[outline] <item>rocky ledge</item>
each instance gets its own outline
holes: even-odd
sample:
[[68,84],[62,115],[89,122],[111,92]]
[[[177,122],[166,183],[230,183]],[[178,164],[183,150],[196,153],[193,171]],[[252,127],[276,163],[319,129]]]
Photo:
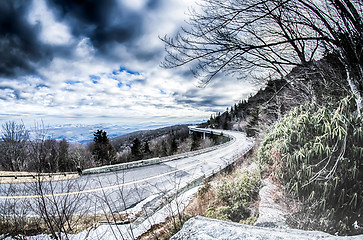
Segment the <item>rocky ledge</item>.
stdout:
[[170,239],[175,240],[211,240],[222,239],[235,240],[239,239],[258,240],[294,240],[292,239],[301,240],[301,239],[308,240],[345,240],[349,239],[354,240],[363,239],[362,235],[358,236],[344,237],[333,236],[324,232],[312,231],[307,231],[283,228],[273,228],[253,226],[223,221],[197,216],[187,221],[179,232]]

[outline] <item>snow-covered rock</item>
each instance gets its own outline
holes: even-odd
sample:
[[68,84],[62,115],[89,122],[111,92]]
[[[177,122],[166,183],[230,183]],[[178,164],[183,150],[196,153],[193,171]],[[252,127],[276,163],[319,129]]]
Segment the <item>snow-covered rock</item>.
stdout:
[[179,232],[170,239],[173,240],[225,240],[240,240],[244,239],[253,240],[303,240],[344,240],[354,240],[363,239],[363,236],[342,237],[334,236],[326,233],[315,231],[306,231],[293,229],[277,228],[267,228],[247,225],[223,221],[197,216],[187,221]]
[[281,205],[281,203],[276,201],[280,196],[279,190],[277,186],[269,179],[264,179],[263,184],[264,186],[260,189],[259,194],[260,198],[259,209],[259,215],[258,219],[254,225],[264,227],[273,227],[288,228],[285,217],[284,216],[286,215],[285,210]]

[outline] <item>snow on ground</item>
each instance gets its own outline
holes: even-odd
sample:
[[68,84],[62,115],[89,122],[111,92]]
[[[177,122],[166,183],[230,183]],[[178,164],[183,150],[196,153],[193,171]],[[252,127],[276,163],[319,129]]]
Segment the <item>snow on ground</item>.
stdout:
[[[69,234],[68,237],[71,240],[93,239],[96,240],[116,240],[123,239],[125,240],[134,239],[141,235],[151,228],[152,225],[161,223],[165,221],[168,216],[175,215],[180,211],[181,211],[185,208],[195,195],[199,188],[199,186],[191,189],[182,194],[159,210],[154,213],[149,213],[150,215],[147,219],[140,224],[136,225],[132,224],[116,225],[103,224],[93,229],[84,230],[84,231],[77,234]],[[125,211],[125,213],[132,214],[136,214],[143,210],[148,210],[143,208],[146,204],[154,200],[159,196],[153,195],[139,203],[134,207]],[[26,239],[31,240],[52,240],[51,235],[42,234],[40,235],[26,237]],[[14,238],[8,237],[4,240],[14,240]]]
[[287,209],[284,207],[281,201],[276,201],[281,194],[279,188],[269,179],[264,179],[263,184],[264,186],[260,189],[259,194],[260,198],[259,207],[259,215],[258,219],[254,225],[264,227],[273,227],[288,228],[285,217]]
[[[152,225],[161,223],[165,221],[168,216],[175,215],[186,207],[189,202],[194,196],[197,191],[198,191],[199,187],[196,187],[189,190],[182,194],[158,211],[151,215],[144,221],[140,224],[136,226],[132,224],[118,225],[102,225],[93,230],[89,231],[87,230],[75,235],[71,236],[71,239],[92,239],[105,240],[132,239],[136,238],[141,235],[149,229],[150,229]],[[135,207],[139,207],[143,206],[147,203],[146,200],[143,204]]]

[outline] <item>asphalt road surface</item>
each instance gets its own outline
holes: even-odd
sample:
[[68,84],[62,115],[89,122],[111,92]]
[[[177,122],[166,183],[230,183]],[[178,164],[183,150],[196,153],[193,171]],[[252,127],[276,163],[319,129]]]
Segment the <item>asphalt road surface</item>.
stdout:
[[232,131],[225,131],[212,129],[215,134],[223,133],[231,136],[232,140],[228,143],[214,150],[190,157],[183,158],[158,164],[114,172],[87,175],[74,179],[62,181],[28,183],[0,184],[0,214],[5,215],[10,215],[15,213],[25,215],[40,215],[45,205],[50,213],[57,213],[64,211],[70,214],[119,212],[132,207],[138,203],[151,196],[163,196],[171,191],[178,189],[188,183],[203,176],[208,176],[212,173],[218,172],[223,168],[228,165],[251,148],[253,144],[252,139],[246,137],[245,133]]

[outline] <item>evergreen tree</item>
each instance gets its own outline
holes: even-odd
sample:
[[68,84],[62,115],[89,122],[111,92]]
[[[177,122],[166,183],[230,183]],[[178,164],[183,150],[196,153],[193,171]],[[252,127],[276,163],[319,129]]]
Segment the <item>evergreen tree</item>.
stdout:
[[162,153],[161,153],[163,157],[168,155],[168,151],[167,144],[165,140],[163,140],[162,143]]
[[174,135],[171,143],[170,154],[171,155],[177,152],[178,148],[177,142],[175,137]]
[[74,170],[71,162],[68,154],[69,144],[66,139],[64,139],[59,142],[59,160],[58,158],[59,164],[58,162],[59,171],[63,172],[70,171]]
[[94,143],[92,147],[92,153],[94,156],[97,163],[101,165],[106,164],[112,164],[115,160],[116,156],[116,152],[115,150],[109,141],[108,137],[106,132],[102,130],[98,130],[94,132]]
[[247,125],[246,130],[247,135],[250,136],[255,136],[258,131],[259,131],[258,129],[260,118],[260,111],[258,107],[254,109],[250,112],[251,118]]
[[228,130],[228,123],[227,118],[224,122],[223,127],[224,130]]
[[217,136],[212,132],[211,131],[210,137],[214,144],[217,144]]
[[131,148],[132,158],[135,159],[142,159],[142,155],[143,155],[141,151],[141,143],[139,139],[137,138],[135,138],[133,142],[133,144]]
[[197,150],[200,145],[200,140],[197,133],[193,133],[192,138],[191,151]]
[[144,144],[144,155],[148,156],[148,158],[151,154],[152,153],[150,149],[148,141],[147,140]]
[[94,142],[97,143],[105,144],[108,143],[109,139],[108,141],[107,133],[105,131],[101,130],[97,130],[93,135],[94,135]]
[[220,124],[221,116],[220,117],[220,112],[218,112],[217,117],[216,115],[215,120],[216,128],[219,128]]

